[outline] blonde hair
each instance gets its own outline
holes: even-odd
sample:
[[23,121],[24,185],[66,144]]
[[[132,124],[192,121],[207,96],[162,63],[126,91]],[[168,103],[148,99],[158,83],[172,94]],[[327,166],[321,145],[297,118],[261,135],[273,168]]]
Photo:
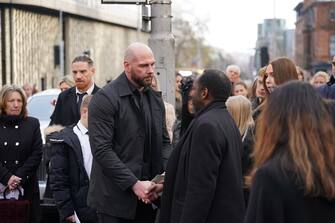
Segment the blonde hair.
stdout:
[[60,86],[62,83],[65,83],[71,87],[75,86],[75,83],[73,79],[70,75],[67,75],[63,77],[62,76],[61,80],[60,80],[58,85]]
[[250,101],[245,97],[241,95],[237,95],[239,96],[232,96],[227,99],[226,104],[228,112],[230,113],[234,120],[241,134],[243,140],[247,132],[250,127],[254,125],[254,121],[252,117],[252,106]]
[[326,72],[322,71],[318,71],[318,73],[317,71],[311,80],[312,85],[313,84],[316,77],[322,77],[324,78],[326,82],[328,82],[330,78],[328,74]]
[[94,95],[85,95],[82,100],[82,102],[80,106],[80,109],[87,108],[88,108],[88,107],[93,96]]
[[18,92],[20,95],[22,99],[22,109],[20,115],[24,116],[22,117],[27,117],[28,114],[26,106],[27,106],[27,99],[23,89],[20,86],[16,85],[6,85],[4,86],[3,86],[0,92],[0,114],[6,114],[5,112],[6,104],[6,100],[10,93],[14,92]]

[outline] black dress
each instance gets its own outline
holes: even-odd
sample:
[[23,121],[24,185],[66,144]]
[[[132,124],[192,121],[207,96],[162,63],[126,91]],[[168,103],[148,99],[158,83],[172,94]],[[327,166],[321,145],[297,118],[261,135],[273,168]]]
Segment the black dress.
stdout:
[[331,223],[335,222],[335,201],[328,201],[327,199],[318,197],[313,198],[305,196],[301,186],[295,182],[297,181],[293,174],[287,171],[283,171],[279,164],[279,161],[274,159],[269,161],[257,171],[252,187],[246,217],[244,223],[296,223],[300,222],[307,223]]
[[40,202],[38,180],[36,175],[37,169],[41,161],[42,155],[42,141],[39,122],[36,118],[29,117],[0,115],[0,183],[7,185],[9,179],[13,174],[23,179],[21,181],[24,191],[24,199],[31,201],[31,215],[30,222],[39,222],[40,218],[40,207],[39,200]]

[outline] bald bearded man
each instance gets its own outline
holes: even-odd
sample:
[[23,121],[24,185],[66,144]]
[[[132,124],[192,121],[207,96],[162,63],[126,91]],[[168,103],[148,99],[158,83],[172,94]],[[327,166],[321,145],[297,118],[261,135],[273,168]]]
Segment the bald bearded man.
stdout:
[[88,199],[89,205],[97,210],[100,223],[120,223],[149,223],[154,222],[156,213],[151,204],[147,204],[141,201],[148,199],[148,192],[153,183],[151,181],[155,176],[164,172],[164,167],[170,153],[170,143],[165,124],[165,112],[161,94],[152,90],[151,85],[154,73],[155,59],[152,51],[147,45],[140,43],[133,43],[126,49],[123,62],[124,72],[116,79],[100,90],[93,98],[89,107],[88,127],[93,157],[94,157]]

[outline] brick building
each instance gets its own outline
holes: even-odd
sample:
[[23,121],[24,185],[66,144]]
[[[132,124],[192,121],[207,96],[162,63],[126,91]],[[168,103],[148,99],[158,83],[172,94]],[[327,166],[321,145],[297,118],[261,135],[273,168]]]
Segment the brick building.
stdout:
[[330,72],[331,66],[329,62],[332,56],[335,56],[335,0],[305,0],[296,6],[295,10],[297,13],[296,30],[295,35],[296,35],[295,58],[296,63],[313,74],[317,71],[322,70]]
[[70,67],[72,58],[88,50],[96,64],[97,73],[95,77],[96,82],[101,86],[119,74],[122,70],[123,51],[129,43],[136,41],[147,42],[149,34],[138,29],[138,19],[137,8],[133,10],[123,6],[101,5],[101,0],[17,0],[0,0],[0,85],[15,83],[19,85],[26,83],[36,84],[40,90],[56,87],[60,78],[64,75],[71,73]]

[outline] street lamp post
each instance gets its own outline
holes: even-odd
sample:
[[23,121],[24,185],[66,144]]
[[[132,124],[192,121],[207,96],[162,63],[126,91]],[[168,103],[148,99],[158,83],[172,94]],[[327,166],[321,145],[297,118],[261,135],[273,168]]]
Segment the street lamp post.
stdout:
[[[112,0],[101,0],[101,4],[134,4],[139,5],[139,4],[151,6],[151,15],[149,18],[151,22],[151,34],[149,40],[149,45],[153,51],[156,61],[156,72],[160,85],[164,100],[174,105],[175,103],[175,67],[174,44],[174,38],[172,32],[172,25],[171,21],[172,17],[171,12],[171,0],[137,0],[133,1],[129,0],[120,0],[116,1]],[[147,20],[149,16],[144,16],[143,19]]]
[[151,35],[149,39],[149,45],[152,49],[155,55],[156,61],[156,71],[158,79],[160,83],[161,90],[163,94],[163,98],[170,103],[174,105],[175,103],[175,67],[174,44],[174,38],[172,32],[171,17],[171,0],[151,0]]

